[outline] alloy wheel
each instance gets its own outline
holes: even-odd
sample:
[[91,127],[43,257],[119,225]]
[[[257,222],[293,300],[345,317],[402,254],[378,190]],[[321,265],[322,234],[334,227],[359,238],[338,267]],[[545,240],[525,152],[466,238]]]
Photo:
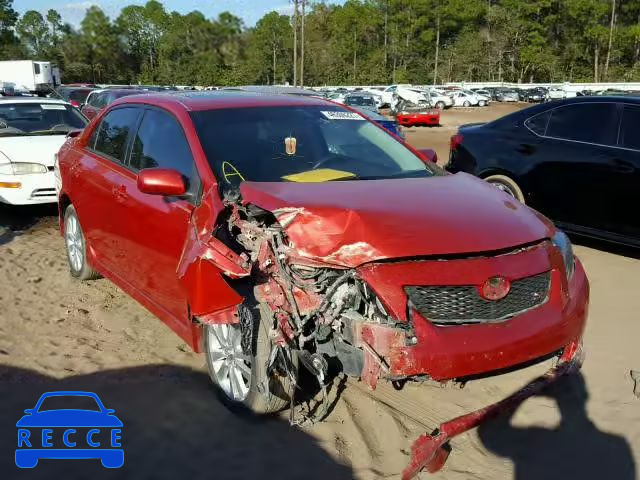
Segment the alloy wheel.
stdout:
[[83,239],[79,223],[77,218],[74,214],[67,217],[65,228],[65,239],[69,260],[74,271],[79,272],[83,268],[84,258]]
[[245,354],[242,345],[242,332],[240,324],[220,324],[211,326],[207,330],[209,349],[207,353],[212,369],[212,373],[215,377],[216,383],[229,399],[240,402],[244,400],[248,395],[251,383],[251,356]]

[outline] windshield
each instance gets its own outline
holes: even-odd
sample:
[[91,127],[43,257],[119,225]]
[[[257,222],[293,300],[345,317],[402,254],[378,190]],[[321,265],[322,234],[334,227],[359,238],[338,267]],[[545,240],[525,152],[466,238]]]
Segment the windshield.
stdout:
[[191,114],[201,142],[210,163],[223,189],[234,189],[243,181],[273,182],[284,181],[309,182],[340,180],[359,180],[389,178],[427,177],[436,174],[437,167],[427,167],[413,152],[382,129],[357,114],[332,105],[320,106],[260,107],[198,111]]
[[65,134],[72,130],[83,129],[88,122],[78,111],[71,106],[59,103],[37,103],[33,102],[15,103],[0,102],[0,136],[36,135],[55,134]]
[[67,410],[69,409],[95,411],[102,411],[93,397],[86,395],[56,395],[47,397],[44,399],[38,410],[40,412],[56,410]]
[[356,96],[352,97],[347,97],[344,102],[348,105],[353,106],[375,106],[375,102],[373,98],[369,97],[359,97]]

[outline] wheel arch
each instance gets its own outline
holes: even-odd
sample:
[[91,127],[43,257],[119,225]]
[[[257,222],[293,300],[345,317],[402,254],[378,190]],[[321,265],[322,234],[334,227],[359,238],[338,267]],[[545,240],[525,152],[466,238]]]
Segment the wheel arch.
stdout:
[[59,225],[60,233],[64,236],[64,215],[65,211],[69,205],[73,205],[71,199],[67,193],[61,191],[58,201]]

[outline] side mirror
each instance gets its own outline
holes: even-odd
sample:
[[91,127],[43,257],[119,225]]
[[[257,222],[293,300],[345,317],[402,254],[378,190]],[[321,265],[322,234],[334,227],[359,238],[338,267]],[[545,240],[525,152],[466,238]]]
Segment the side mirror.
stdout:
[[437,163],[438,159],[436,152],[432,149],[417,149],[418,153],[420,157],[423,162],[427,163]]
[[139,172],[137,179],[137,185],[139,190],[143,193],[152,195],[175,196],[183,196],[186,192],[186,185],[183,177],[178,171],[171,169],[153,168],[151,169],[144,169]]

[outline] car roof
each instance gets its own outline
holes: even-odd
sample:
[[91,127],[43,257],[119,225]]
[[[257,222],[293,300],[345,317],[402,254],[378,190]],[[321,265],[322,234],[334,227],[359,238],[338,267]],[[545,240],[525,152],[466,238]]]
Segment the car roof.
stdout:
[[396,122],[372,110],[367,109],[355,106],[351,106],[350,108],[357,111],[357,112],[361,113],[370,119],[377,122],[383,121]]
[[286,106],[337,106],[321,98],[306,96],[252,92],[231,90],[219,90],[217,91],[185,91],[161,93],[150,93],[126,96],[113,103],[120,105],[131,103],[139,103],[169,107],[176,107],[191,111],[233,108],[263,107]]
[[0,97],[0,104],[5,103],[44,103],[63,104],[68,105],[69,103],[61,99],[54,98],[32,97],[10,96],[6,96],[4,97]]

